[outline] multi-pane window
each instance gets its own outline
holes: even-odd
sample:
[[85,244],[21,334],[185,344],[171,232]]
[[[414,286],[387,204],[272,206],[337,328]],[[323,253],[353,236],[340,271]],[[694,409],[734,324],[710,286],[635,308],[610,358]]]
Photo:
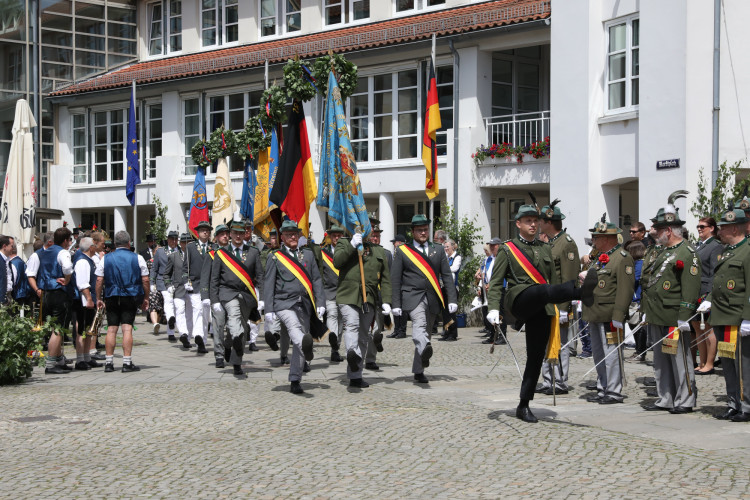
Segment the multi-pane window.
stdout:
[[607,32],[607,74],[606,83],[607,111],[621,111],[635,108],[639,103],[639,19],[632,17],[608,23],[605,25]]
[[185,175],[194,175],[197,169],[192,159],[191,154],[192,147],[201,140],[201,133],[200,126],[201,122],[200,103],[200,98],[192,98],[183,100],[183,120],[184,128],[183,135],[185,150]]
[[182,6],[180,0],[169,0],[168,24],[169,28],[168,37],[169,43],[168,47],[170,52],[178,52],[182,50]]
[[163,21],[162,2],[151,3],[148,10],[150,31],[149,36],[149,55],[159,55],[163,53]]
[[73,151],[73,183],[86,183],[88,180],[87,149],[86,118],[86,114],[76,114],[72,116],[72,129],[73,135],[72,139]]
[[525,48],[513,49],[493,53],[492,70],[492,116],[499,116],[537,112],[541,107],[540,67],[541,63],[541,46],[533,46]]
[[93,145],[93,182],[119,181],[124,179],[124,163],[125,159],[124,150],[125,144],[126,114],[125,110],[118,110],[93,112],[93,119],[92,141]]
[[155,178],[156,174],[156,158],[162,155],[162,104],[155,104],[147,107],[146,138],[145,164],[146,168],[145,177],[147,179]]
[[418,78],[417,71],[411,70],[403,71],[397,73],[397,123],[398,159],[413,158],[417,156],[418,130]]
[[428,9],[443,5],[445,4],[445,0],[394,0],[394,8],[397,13],[407,13],[413,11]]
[[231,43],[238,41],[238,24],[239,20],[238,5],[238,0],[202,0],[201,5],[201,28],[202,44],[205,47]]
[[[262,91],[251,91],[249,92],[238,92],[226,95],[212,96],[208,98],[208,130],[215,130],[223,125],[227,128],[237,132],[243,129],[250,116],[256,114],[260,106],[260,100],[262,95]],[[230,157],[229,162],[230,171],[242,171],[244,167],[243,163],[238,158]]]
[[326,26],[333,26],[346,23],[368,20],[370,16],[370,0],[323,0],[324,14],[324,22]]
[[370,108],[369,103],[370,94],[369,90],[371,78],[367,77],[359,77],[356,89],[356,93],[351,96],[349,108],[350,114],[350,124],[349,129],[351,142],[354,155],[357,162],[362,162],[369,161],[369,122],[368,117]]
[[[453,128],[453,65],[439,66],[436,70],[436,74],[438,97],[439,107],[442,127],[436,133],[437,155],[447,155],[447,130]],[[429,66],[427,70],[429,73]]]
[[259,4],[260,10],[260,36],[267,36],[280,35],[297,32],[301,30],[301,0],[261,0]]

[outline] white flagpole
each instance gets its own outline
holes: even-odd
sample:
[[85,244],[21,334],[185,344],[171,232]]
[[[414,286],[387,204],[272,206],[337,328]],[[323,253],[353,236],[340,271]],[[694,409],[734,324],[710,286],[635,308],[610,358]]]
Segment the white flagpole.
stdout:
[[[430,200],[429,203],[430,233],[429,237],[430,241],[434,241],[433,237],[434,231],[434,200]],[[435,68],[436,37],[434,32],[432,36],[431,57],[432,68]],[[437,170],[437,164],[433,167]],[[430,73],[428,67],[428,78]],[[429,81],[428,83],[428,90],[429,88]]]
[[[133,224],[133,245],[137,254],[137,232],[138,234],[137,225],[137,184],[134,187]],[[136,137],[138,141],[138,174],[140,179],[141,171],[141,157],[140,150],[141,142],[139,136],[140,127],[136,127]],[[136,100],[135,96],[136,92],[136,84],[134,79],[132,82],[133,106],[136,107]],[[141,116],[141,123],[144,123],[144,116]]]
[[269,68],[268,61],[266,58],[265,63],[265,69],[264,73],[265,79],[265,88],[268,89],[269,87]]
[[431,55],[432,63],[433,67],[435,67],[436,47],[436,34],[434,33],[433,32],[432,39]]

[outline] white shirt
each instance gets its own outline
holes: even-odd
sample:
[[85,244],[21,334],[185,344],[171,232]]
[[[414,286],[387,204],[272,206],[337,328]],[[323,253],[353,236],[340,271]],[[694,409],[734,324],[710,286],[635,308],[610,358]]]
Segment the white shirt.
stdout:
[[485,263],[490,259],[488,258],[492,258],[492,260],[487,267],[487,263],[486,265],[485,270],[485,283],[489,283],[491,278],[492,272],[497,256],[496,256],[491,255],[486,258]]
[[[140,254],[136,254],[138,259],[138,263],[141,275],[141,277],[149,275],[148,267],[144,259]],[[96,266],[95,274],[99,277],[104,277],[104,262],[107,255],[105,255]],[[115,250],[116,251],[126,251],[130,252],[129,248],[122,247]]]
[[11,270],[11,266],[9,264],[9,259],[4,253],[0,253],[4,261],[6,274],[6,283],[7,287],[6,292],[11,292],[13,287],[13,274]]
[[[95,294],[95,283],[90,283],[90,265],[86,259],[82,258],[76,262],[75,267],[76,285],[79,290],[82,291],[88,288],[92,296],[92,300],[96,301]],[[83,293],[80,297],[83,307],[87,306],[87,300]]]
[[[73,273],[73,266],[69,252],[64,250],[57,253],[57,263],[61,266],[64,277]],[[38,254],[35,252],[29,259],[27,263],[27,271],[26,269],[27,276],[36,278],[40,265]]]

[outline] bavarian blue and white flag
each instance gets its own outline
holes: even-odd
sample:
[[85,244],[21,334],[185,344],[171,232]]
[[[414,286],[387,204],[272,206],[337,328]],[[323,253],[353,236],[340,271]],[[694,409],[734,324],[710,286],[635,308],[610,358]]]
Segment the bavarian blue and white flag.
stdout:
[[328,217],[353,234],[358,227],[365,238],[370,234],[371,228],[355,160],[346,124],[346,119],[339,86],[332,71],[329,75],[327,101],[325,110],[318,189],[317,206],[328,210]]

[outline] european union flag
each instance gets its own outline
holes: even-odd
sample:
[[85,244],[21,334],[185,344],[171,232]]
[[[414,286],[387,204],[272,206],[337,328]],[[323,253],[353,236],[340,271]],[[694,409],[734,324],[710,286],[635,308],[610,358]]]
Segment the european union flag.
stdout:
[[256,159],[247,158],[243,180],[243,186],[240,213],[243,219],[247,219],[252,220],[254,216],[254,202],[256,186],[256,178],[254,164],[256,163]]
[[130,105],[128,123],[127,150],[126,151],[127,168],[126,191],[126,195],[132,207],[135,205],[135,197],[136,185],[141,183],[139,172],[138,149],[136,126],[135,95],[135,85],[133,85],[131,93]]

